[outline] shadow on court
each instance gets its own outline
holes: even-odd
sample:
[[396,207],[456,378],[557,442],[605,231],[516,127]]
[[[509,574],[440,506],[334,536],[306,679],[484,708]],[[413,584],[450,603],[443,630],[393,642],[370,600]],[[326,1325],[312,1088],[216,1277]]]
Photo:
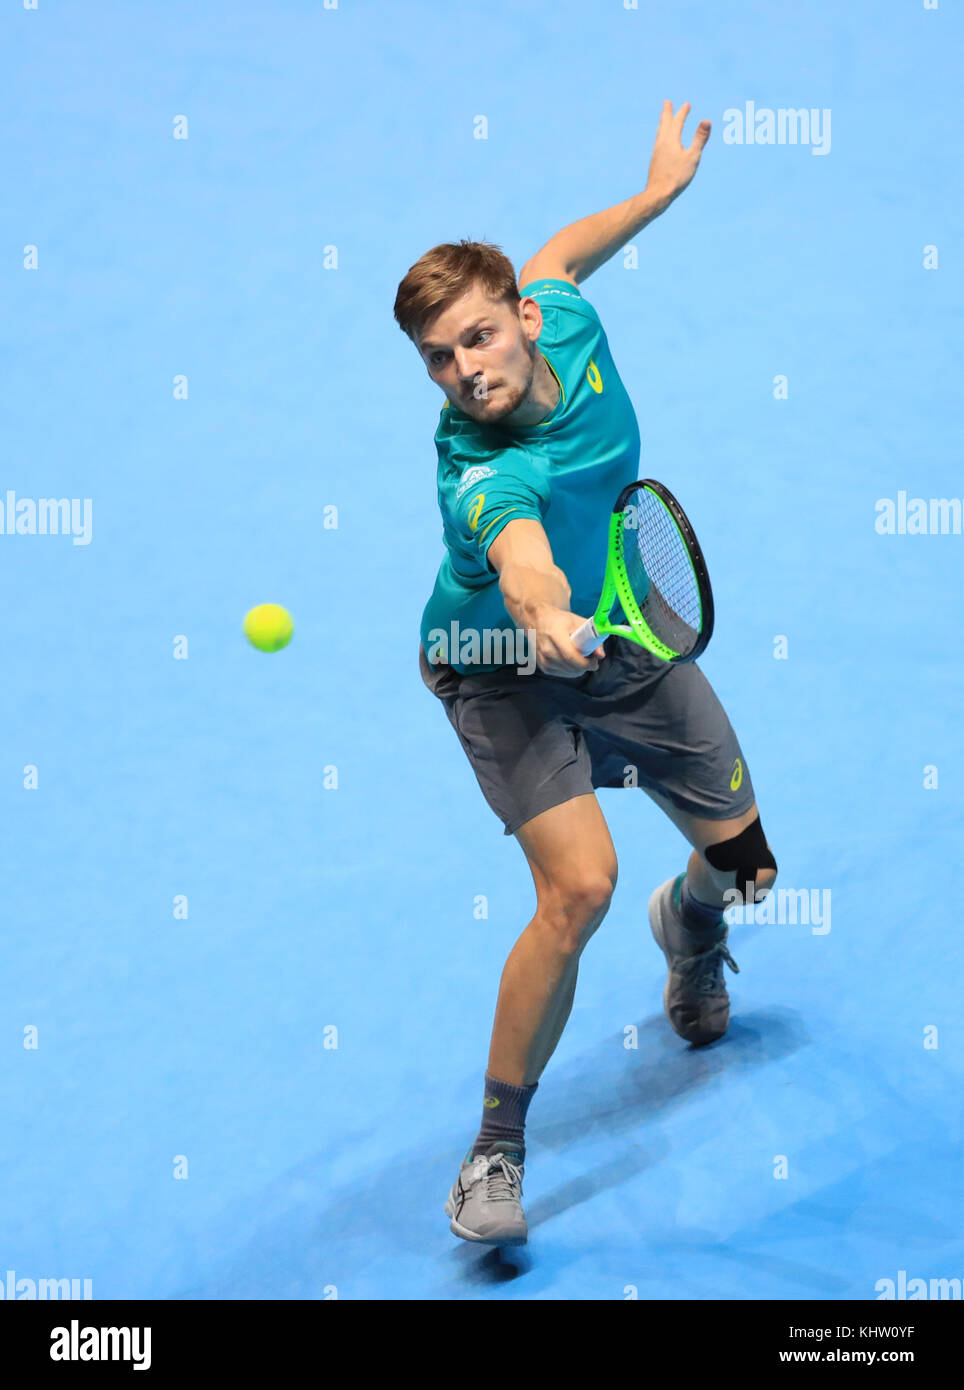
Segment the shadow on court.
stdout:
[[[267,1190],[258,1205],[261,1220],[251,1227],[252,1202],[223,1217],[213,1245],[225,1248],[233,1220],[238,1220],[237,1237],[248,1227],[243,1245],[215,1277],[175,1296],[188,1299],[325,1298],[333,1269],[353,1269],[352,1289],[339,1288],[338,1297],[377,1297],[390,1265],[396,1296],[404,1297],[404,1268],[410,1262],[419,1297],[452,1297],[451,1274],[468,1285],[509,1283],[530,1270],[530,1246],[504,1251],[464,1242],[451,1235],[442,1207],[472,1134],[450,1134],[379,1167],[372,1159],[359,1163],[360,1178],[332,1192],[331,1161],[323,1151]],[[671,1162],[676,1144],[658,1128],[664,1119],[733,1069],[757,1070],[807,1044],[797,1016],[789,1011],[758,1011],[734,1020],[725,1040],[697,1049],[670,1035],[662,1013],[639,1024],[638,1051],[624,1049],[620,1033],[552,1070],[540,1096],[540,1114],[527,1126],[529,1172],[524,1200],[531,1236],[564,1213],[629,1183],[654,1166]],[[599,1164],[581,1162],[582,1172],[538,1193],[536,1183],[550,1181],[562,1152],[576,1145],[610,1144],[615,1137],[621,1150]],[[339,1167],[344,1168],[346,1148],[366,1146],[374,1136],[370,1131],[338,1139]],[[434,1294],[425,1292],[426,1263],[436,1262],[445,1287]],[[556,1251],[551,1266],[534,1277],[550,1286],[566,1253]],[[635,1131],[641,1139],[626,1149],[625,1139]]]

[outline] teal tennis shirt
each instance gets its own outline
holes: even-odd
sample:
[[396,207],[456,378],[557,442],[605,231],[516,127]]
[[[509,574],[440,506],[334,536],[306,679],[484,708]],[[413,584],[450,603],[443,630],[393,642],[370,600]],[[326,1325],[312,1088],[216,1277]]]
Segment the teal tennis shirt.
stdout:
[[570,607],[575,614],[591,617],[599,600],[605,571],[610,513],[621,488],[638,477],[640,435],[633,405],[618,375],[599,316],[573,283],[545,278],[519,290],[538,301],[545,322],[537,344],[560,386],[559,401],[541,423],[527,427],[485,426],[445,401],[435,437],[438,459],[437,483],[446,552],[421,621],[421,640],[430,663],[447,662],[460,672],[493,670],[515,658],[498,634],[515,632],[516,624],[504,606],[497,573],[488,562],[488,548],[509,521],[526,517],[542,522],[557,566],[564,572],[571,588]]

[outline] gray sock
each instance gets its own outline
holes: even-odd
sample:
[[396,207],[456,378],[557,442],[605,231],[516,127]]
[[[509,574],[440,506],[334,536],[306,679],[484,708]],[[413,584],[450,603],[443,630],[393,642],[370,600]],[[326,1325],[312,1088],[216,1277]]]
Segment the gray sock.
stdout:
[[518,1087],[494,1078],[486,1071],[482,1124],[472,1148],[472,1157],[501,1150],[509,1155],[518,1154],[517,1162],[521,1165],[525,1157],[524,1129],[527,1109],[539,1084]]

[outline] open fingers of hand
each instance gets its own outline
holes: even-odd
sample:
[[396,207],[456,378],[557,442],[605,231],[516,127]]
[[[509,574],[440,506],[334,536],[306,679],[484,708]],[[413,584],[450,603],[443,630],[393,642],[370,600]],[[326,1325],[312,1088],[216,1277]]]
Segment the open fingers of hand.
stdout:
[[678,136],[682,137],[682,132],[685,121],[691,109],[691,103],[685,102],[679,109],[673,118],[673,127]]

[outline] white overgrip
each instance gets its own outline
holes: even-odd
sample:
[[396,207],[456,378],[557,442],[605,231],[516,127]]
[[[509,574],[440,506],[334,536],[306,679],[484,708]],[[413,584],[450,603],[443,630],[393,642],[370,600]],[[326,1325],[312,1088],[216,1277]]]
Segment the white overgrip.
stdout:
[[587,655],[600,645],[600,637],[595,625],[594,619],[590,618],[576,629],[571,635],[571,640],[583,656]]

